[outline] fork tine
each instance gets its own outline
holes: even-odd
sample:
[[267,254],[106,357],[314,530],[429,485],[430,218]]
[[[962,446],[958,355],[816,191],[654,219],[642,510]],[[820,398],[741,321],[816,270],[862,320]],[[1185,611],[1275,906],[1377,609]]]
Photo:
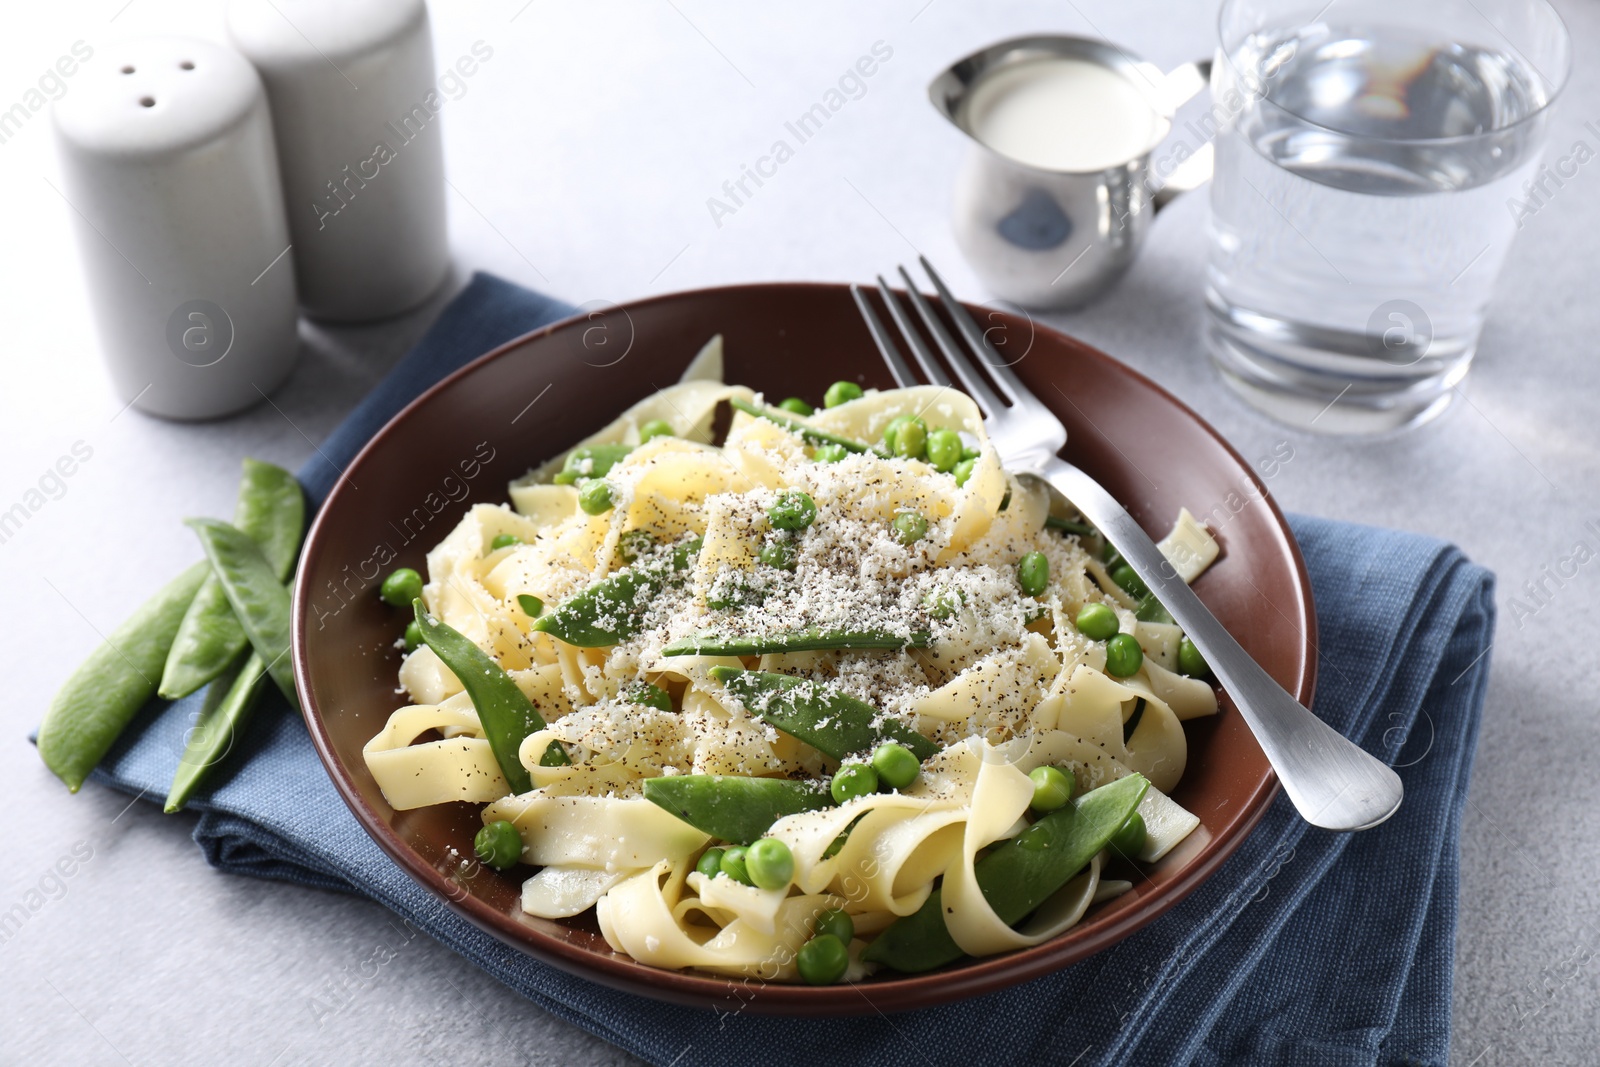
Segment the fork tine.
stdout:
[[950,387],[952,383],[939,364],[932,351],[922,339],[910,318],[884,279],[880,274],[877,280],[880,295],[929,383],[936,386]]
[[906,270],[902,265],[898,270],[905,282],[909,296],[923,323],[943,353],[967,392],[984,410],[987,416],[995,416],[1003,412],[1006,406],[972,366],[971,362],[948,332],[927,300],[922,295]]
[[964,306],[956,299],[926,257],[919,254],[919,261],[938,293],[945,308],[974,355],[983,363],[1002,393],[1014,404],[1032,395],[1011,370],[1008,363],[978,326]]
[[851,284],[850,291],[874,341],[891,374],[897,385],[903,388],[919,384],[914,373],[896,346],[891,336],[871,306],[865,294],[859,285]]

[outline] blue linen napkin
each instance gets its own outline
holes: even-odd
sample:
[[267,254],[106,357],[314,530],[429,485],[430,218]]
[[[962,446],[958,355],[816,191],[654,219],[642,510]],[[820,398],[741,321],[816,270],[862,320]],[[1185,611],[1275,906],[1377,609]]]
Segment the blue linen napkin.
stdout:
[[[203,813],[194,834],[208,861],[222,870],[363,895],[379,901],[542,1007],[654,1063],[747,1065],[753,1048],[767,1065],[1059,1062],[1076,1064],[1440,1065],[1447,1063],[1461,819],[1484,695],[1494,620],[1493,577],[1450,545],[1416,535],[1298,516],[1290,520],[1305,556],[1318,609],[1321,665],[1315,708],[1323,718],[1401,770],[1407,799],[1397,815],[1376,830],[1346,836],[1309,828],[1280,794],[1251,836],[1214,876],[1167,915],[1107,951],[1055,974],[978,999],[912,1013],[827,1021],[768,1018],[741,1013],[735,999],[720,1013],[673,1006],[606,989],[520,955],[472,926],[410,880],[359,827],[325,774],[302,724],[270,687],[237,752],[192,806]],[[314,503],[321,503],[345,463],[392,414],[441,377],[505,340],[572,313],[568,306],[480,273],[446,311],[426,337],[347,418],[300,475]],[[171,705],[153,704],[96,773],[96,779],[155,801],[164,796],[201,695]]]

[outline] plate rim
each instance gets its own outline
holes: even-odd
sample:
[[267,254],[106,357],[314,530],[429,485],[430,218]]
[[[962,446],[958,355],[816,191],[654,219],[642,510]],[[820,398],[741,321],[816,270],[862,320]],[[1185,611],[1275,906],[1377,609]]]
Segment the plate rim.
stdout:
[[[545,933],[504,914],[448,879],[407,843],[365,799],[329,737],[309,679],[307,574],[321,549],[323,528],[349,480],[341,475],[324,498],[306,535],[293,589],[291,655],[303,719],[323,768],[361,827],[406,874],[462,918],[519,952],[586,980],[656,1000],[702,1008],[736,1004],[738,1011],[777,1015],[851,1015],[916,1010],[997,991],[1078,963],[1142,929],[1197,890],[1243,843],[1267,811],[1281,786],[1270,764],[1219,847],[1178,874],[1159,897],[1117,914],[1115,920],[1061,948],[1056,937],[1041,944],[971,961],[956,968],[840,986],[807,986],[660,969],[618,953],[602,954]],[[1296,605],[1305,638],[1305,651],[1294,696],[1309,708],[1318,676],[1317,623],[1311,584],[1304,557],[1285,516],[1253,466],[1199,413],[1151,378],[1087,342],[1030,317],[1003,310],[998,313],[1046,332],[1155,393],[1187,416],[1225,451],[1271,511],[1272,527],[1294,564]],[[482,367],[567,326],[586,313],[581,310],[499,344],[440,379],[396,412],[363,445],[344,470],[354,469],[419,409]],[[610,309],[623,311],[695,297],[737,298],[742,294],[788,290],[848,294],[849,282],[778,281],[740,283],[674,291],[617,303]],[[969,312],[995,313],[994,308],[962,300]],[[892,996],[895,1003],[876,1003],[866,991]]]

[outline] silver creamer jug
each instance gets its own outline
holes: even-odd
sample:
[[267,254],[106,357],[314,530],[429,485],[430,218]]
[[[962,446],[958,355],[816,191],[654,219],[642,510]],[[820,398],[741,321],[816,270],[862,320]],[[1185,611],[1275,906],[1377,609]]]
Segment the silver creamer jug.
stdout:
[[[978,276],[994,294],[1028,308],[1057,309],[1083,305],[1108,290],[1130,267],[1154,213],[1177,193],[1201,183],[1210,173],[1210,147],[1206,144],[1166,175],[1152,174],[1151,155],[1170,130],[1176,109],[1206,86],[1210,62],[1188,63],[1167,74],[1115,45],[1092,38],[1048,35],[1015,38],[991,45],[956,62],[929,84],[930,97],[938,111],[973,141],[957,184],[954,218],[956,240]],[[1058,145],[1055,159],[1042,150],[1053,137],[1059,143],[1064,126],[1051,130],[1052,115],[1033,100],[1030,117],[1040,135],[1031,144],[1029,131],[1013,129],[1004,146],[984,124],[983,112],[1000,79],[1015,83],[1037,74],[1046,78],[1070,68],[1099,78],[1083,64],[1127,82],[1117,90],[1131,121],[1118,124],[1116,114],[1093,115],[1093,101],[1074,102],[1080,119],[1085,108],[1107,139],[1101,146]]]

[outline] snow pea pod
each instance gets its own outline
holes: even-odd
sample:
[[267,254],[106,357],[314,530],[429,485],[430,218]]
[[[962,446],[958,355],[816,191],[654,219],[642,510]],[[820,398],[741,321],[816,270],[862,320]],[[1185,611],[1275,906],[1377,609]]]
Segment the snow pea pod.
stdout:
[[[159,695],[166,699],[178,699],[195,691],[237,663],[249,640],[236,616],[216,575],[209,575],[201,587],[179,627],[162,674]],[[275,465],[245,458],[243,472],[232,525],[255,540],[280,583],[289,577],[306,523],[303,490],[292,474]]]
[[633,450],[633,446],[619,443],[609,444],[598,444],[574,450],[567,456],[562,470],[553,477],[554,484],[572,485],[583,479],[601,478],[619,461]]
[[291,615],[290,596],[255,542],[230,524],[212,519],[192,519],[185,522],[196,532],[229,601],[251,644],[264,661],[268,672],[291,705],[299,711],[300,705],[294,682],[290,650]]
[[761,719],[837,760],[869,751],[884,741],[895,741],[907,746],[920,762],[938,753],[938,746],[906,725],[882,715],[875,707],[828,686],[787,675],[716,666],[709,672]]
[[653,560],[635,564],[597,583],[541,617],[532,626],[533,630],[546,633],[568,644],[579,647],[604,647],[617,644],[639,632],[653,600],[665,588],[679,584],[698,556],[702,539],[696,538],[677,547],[666,560]]
[[484,732],[503,774],[514,793],[525,793],[533,788],[530,774],[520,761],[518,753],[523,740],[546,725],[528,698],[497,662],[463,634],[428,613],[420,598],[414,603],[415,618],[425,643],[458,678],[471,699]]
[[[1150,784],[1142,775],[1134,774],[1074,798],[1065,807],[1042,817],[1016,837],[995,846],[974,866],[977,882],[991,908],[1007,925],[1015,925],[1035,910],[1083,868],[1108,843],[1135,810]],[[965,955],[951,937],[945,924],[941,889],[936,889],[918,911],[893,922],[867,948],[862,957],[905,973],[923,972],[955,961]]]
[[1156,597],[1152,594],[1144,598],[1139,604],[1135,613],[1136,618],[1141,621],[1170,624],[1174,622],[1173,618]]
[[161,671],[184,614],[210,569],[205,562],[197,562],[167,584],[125,621],[77,668],[53,698],[38,732],[37,749],[45,764],[75,793],[131,720],[155,693]]
[[773,422],[798,435],[811,444],[833,444],[853,453],[868,452],[868,446],[860,442],[822,430],[778,410],[754,404],[737,397],[731,397],[729,405],[746,414]]
[[832,806],[832,800],[822,783],[772,778],[698,774],[649,778],[643,782],[644,797],[691,825],[718,840],[744,845],[759,839],[781,817]]
[[810,628],[757,636],[737,636],[708,632],[670,642],[662,648],[663,656],[703,655],[719,656],[724,655],[740,656],[843,649],[882,649],[893,650],[927,647],[932,637],[927,631],[915,631],[907,635],[878,631],[841,631]]
[[1044,527],[1082,536],[1097,536],[1097,531],[1088,524],[1054,516],[1047,516]]
[[237,670],[225,673],[216,679],[207,693],[203,708],[192,730],[163,807],[164,812],[173,813],[181,810],[193,793],[217,764],[229,754],[246,725],[257,703],[267,671],[260,654],[252,651]]

